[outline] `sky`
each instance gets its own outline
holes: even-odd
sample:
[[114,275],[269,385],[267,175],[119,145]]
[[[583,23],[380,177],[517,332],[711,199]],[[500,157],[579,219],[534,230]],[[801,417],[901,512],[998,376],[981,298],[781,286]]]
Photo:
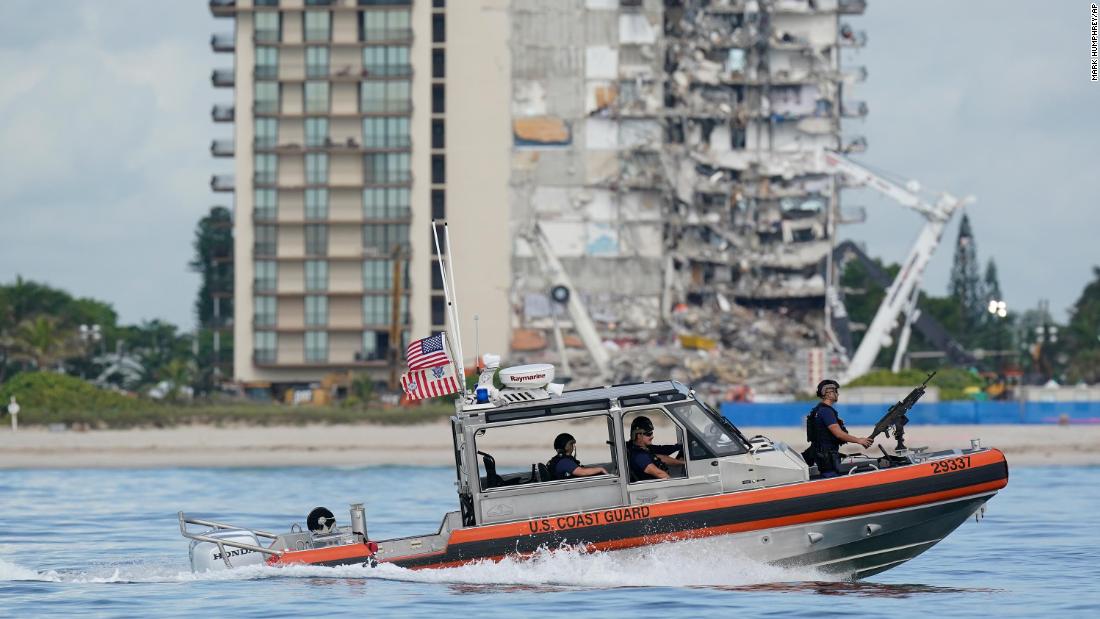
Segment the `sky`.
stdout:
[[[868,79],[856,87],[854,99],[867,100],[870,110],[866,119],[846,122],[847,134],[867,136],[868,151],[854,159],[919,183],[926,189],[961,196],[972,195],[978,200],[967,208],[982,268],[993,257],[1009,312],[1035,308],[1040,299],[1048,299],[1055,319],[1063,320],[1100,263],[1100,155],[1100,83],[1090,81],[1089,1],[1069,0],[1042,3],[973,1],[869,2],[866,14],[846,20],[868,33],[868,45],[848,58],[848,65],[868,67]],[[865,242],[870,254],[895,263],[903,260],[924,221],[919,216],[871,190],[846,191],[845,204],[866,206],[867,222],[843,228],[841,235]],[[960,216],[955,215],[927,272],[922,287],[933,295],[946,295]]]
[[[232,67],[232,56],[210,51],[209,35],[232,30],[232,21],[212,18],[205,0],[71,0],[64,2],[5,0],[0,6],[0,269],[0,282],[9,283],[18,275],[113,304],[125,324],[159,317],[191,330],[199,278],[187,269],[196,222],[215,204],[232,205],[228,196],[209,191],[210,174],[231,171],[230,161],[210,158],[210,140],[232,137],[228,126],[211,123],[210,106],[232,101],[232,91],[210,86],[211,69]],[[916,179],[927,189],[977,197],[968,209],[981,262],[995,258],[1009,311],[1027,310],[1046,298],[1060,320],[1100,264],[1100,204],[1097,199],[1100,84],[1089,80],[1089,2],[893,1],[869,0],[866,14],[843,19],[869,35],[867,47],[849,54],[845,64],[868,68],[867,81],[854,87],[849,99],[867,101],[871,111],[865,119],[845,121],[846,134],[866,136],[870,148],[856,160],[904,178]],[[844,204],[867,207],[867,223],[843,227],[840,236],[864,242],[870,253],[891,262],[903,259],[923,222],[918,215],[869,190],[850,190]],[[924,289],[935,296],[945,294],[959,217],[955,217],[925,277]]]

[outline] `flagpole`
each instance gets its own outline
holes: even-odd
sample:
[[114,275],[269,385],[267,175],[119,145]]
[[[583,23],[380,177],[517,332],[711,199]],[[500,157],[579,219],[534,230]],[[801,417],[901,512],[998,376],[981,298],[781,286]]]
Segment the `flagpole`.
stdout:
[[[440,245],[436,221],[432,220],[432,231],[444,294],[448,305],[448,314],[451,314],[451,284],[448,270],[444,268],[443,254],[440,249]],[[465,383],[464,368],[462,364],[461,350],[460,346],[456,349],[449,332],[444,330],[444,342],[450,342],[450,348],[458,354],[452,356],[451,360],[458,377],[463,399],[465,399],[467,392]],[[457,324],[452,314],[451,319],[457,329]]]
[[462,345],[461,327],[457,302],[457,289],[454,276],[452,251],[449,235],[449,226],[445,221],[444,226],[444,237],[447,255],[448,280],[450,281],[450,288],[451,298],[449,299],[452,310],[452,319],[457,345],[457,357],[460,370],[459,374],[463,389],[463,395],[466,395],[464,368],[464,359]]

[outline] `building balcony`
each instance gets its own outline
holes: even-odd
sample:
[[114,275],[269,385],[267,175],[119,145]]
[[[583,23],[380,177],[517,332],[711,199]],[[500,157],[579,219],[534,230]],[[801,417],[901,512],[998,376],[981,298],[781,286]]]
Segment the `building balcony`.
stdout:
[[411,77],[413,74],[412,64],[400,65],[392,64],[394,65],[368,65],[364,67],[361,72],[361,77],[371,79],[397,77]]
[[216,69],[212,71],[211,78],[213,86],[218,87],[233,87],[235,82],[234,73],[233,69]]
[[231,17],[235,16],[236,10],[236,0],[209,0],[209,6],[212,14],[216,17]]
[[255,101],[253,105],[253,113],[260,115],[265,114],[270,115],[279,114],[280,108],[279,101]]
[[389,323],[371,323],[339,324],[331,323],[320,325],[305,325],[300,323],[295,325],[270,325],[254,324],[254,329],[272,331],[289,334],[300,334],[309,331],[324,331],[330,333],[360,333],[367,330],[381,330],[388,331],[390,327]]
[[847,84],[852,84],[861,82],[865,82],[868,76],[868,71],[866,67],[861,66],[859,67],[853,67],[849,70],[843,71],[840,72],[836,79]]
[[858,118],[867,116],[869,112],[868,104],[864,101],[846,101],[841,103],[841,115],[850,118]]
[[235,189],[235,179],[233,175],[212,175],[210,184],[211,188],[214,192],[233,192]]
[[235,51],[235,37],[231,34],[213,34],[211,37],[211,47],[214,52],[229,52],[231,53]]
[[274,242],[258,241],[254,243],[253,250],[254,257],[277,257],[277,247]]
[[[360,299],[366,296],[384,297],[392,299],[393,288],[379,289],[330,290],[320,289],[307,290],[299,288],[295,290],[276,290],[256,291],[256,294],[262,294],[266,296],[273,296],[283,299],[300,299],[306,296],[323,296],[333,299]],[[402,295],[407,298],[411,296],[406,283]],[[355,326],[362,328],[356,321]]]
[[253,35],[254,42],[266,44],[277,43],[281,41],[280,31],[276,29],[256,29]]
[[337,69],[321,66],[307,66],[304,71],[295,76],[277,75],[278,71],[273,67],[265,71],[265,75],[261,76],[261,67],[256,67],[255,74],[256,79],[277,79],[284,83],[298,83],[306,81],[323,80],[335,83],[358,83],[364,80],[380,80],[407,79],[413,75],[412,65],[386,65],[382,66],[367,67],[361,69],[345,66]]
[[213,157],[234,157],[234,142],[231,140],[213,140],[211,143],[210,150]]
[[837,0],[837,12],[843,14],[848,14],[859,15],[864,13],[866,9],[866,0]]
[[306,144],[292,143],[276,144],[266,139],[256,139],[253,146],[257,152],[269,152],[284,155],[289,155],[326,152],[330,154],[359,154],[397,152],[405,152],[411,150],[411,143],[408,139],[394,141],[387,145],[372,144],[364,144],[354,137],[350,137],[345,140],[337,141],[326,138],[323,143],[315,144]]
[[253,363],[256,367],[263,368],[298,369],[343,369],[351,367],[385,367],[388,362],[383,358],[366,360],[362,358],[363,353],[356,353],[360,358],[355,360],[342,362],[330,361],[307,362],[303,361],[277,361],[275,351],[255,351],[253,355]]
[[277,66],[256,66],[253,71],[253,75],[256,80],[277,80],[279,76],[279,70]]
[[235,118],[235,108],[231,105],[214,105],[211,114],[214,122],[234,122]]
[[414,35],[412,29],[392,28],[384,29],[367,29],[363,31],[363,40],[359,42],[360,44],[401,43],[412,43]]
[[254,183],[257,185],[274,185],[277,181],[277,173],[273,171],[255,171],[253,177]]

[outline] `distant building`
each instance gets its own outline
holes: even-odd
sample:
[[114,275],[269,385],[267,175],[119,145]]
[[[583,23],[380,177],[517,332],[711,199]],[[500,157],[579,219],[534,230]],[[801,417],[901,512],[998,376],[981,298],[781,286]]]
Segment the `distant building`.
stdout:
[[[541,268],[515,233],[537,220],[603,333],[659,329],[675,304],[712,302],[825,309],[826,285],[822,265],[846,216],[839,207],[839,184],[814,163],[820,148],[860,151],[863,139],[841,133],[842,118],[864,116],[867,106],[847,99],[847,89],[864,74],[841,66],[841,50],[862,45],[865,37],[844,20],[865,10],[863,0],[451,0],[210,0],[213,14],[234,18],[235,34],[213,36],[214,50],[235,53],[235,69],[214,70],[214,84],[234,88],[234,105],[215,105],[214,120],[234,123],[234,140],[214,142],[214,154],[235,157],[235,176],[213,178],[214,190],[234,192],[235,272],[234,375],[246,383],[298,383],[318,380],[330,371],[364,367],[386,376],[388,352],[406,340],[446,328],[446,314],[427,223],[444,218],[451,228],[466,358],[476,350],[508,353],[514,327],[549,328],[552,306]],[[392,337],[395,257],[403,270],[399,338]]]
[[[213,155],[234,158],[234,175],[212,177],[212,190],[233,193],[234,267],[234,375],[247,386],[287,386],[317,381],[330,372],[359,368],[387,378],[390,352],[397,347],[401,361],[411,331],[418,337],[446,328],[445,309],[428,223],[455,213],[450,225],[460,288],[463,316],[481,316],[481,349],[506,346],[508,261],[506,176],[508,167],[507,136],[507,15],[490,2],[462,2],[453,19],[444,0],[210,0],[212,14],[233,19],[234,33],[213,35],[212,49],[234,54],[234,68],[213,70],[213,85],[234,89],[234,103],[214,105],[213,120],[233,124],[233,140],[214,140]],[[474,350],[474,328],[465,325],[468,352]],[[467,62],[447,61],[452,52]]]
[[[826,283],[821,266],[834,244],[836,225],[841,221],[836,184],[815,159],[822,148],[861,151],[863,139],[841,136],[841,118],[864,116],[867,105],[847,99],[847,88],[864,77],[861,69],[843,69],[841,50],[861,46],[866,38],[845,19],[863,12],[865,2],[838,0],[689,0],[673,3],[650,0],[512,0],[512,21],[514,158],[511,179],[513,209],[519,218],[537,219],[570,272],[595,317],[618,328],[651,328],[667,317],[672,304],[713,302],[716,295],[748,305],[824,308]],[[545,326],[550,307],[545,286],[540,287],[537,264],[519,246],[516,261],[517,292],[523,303],[521,322]]]

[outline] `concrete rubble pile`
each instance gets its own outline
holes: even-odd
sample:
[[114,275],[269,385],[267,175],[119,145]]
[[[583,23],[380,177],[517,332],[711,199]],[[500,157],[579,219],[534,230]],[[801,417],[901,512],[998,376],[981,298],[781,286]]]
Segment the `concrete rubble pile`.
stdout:
[[[568,287],[583,303],[612,355],[610,376],[600,377],[584,348],[565,344],[575,385],[671,378],[712,390],[730,400],[729,388],[749,388],[758,393],[790,394],[806,389],[808,350],[823,348],[828,261],[841,222],[838,185],[818,160],[823,148],[855,153],[864,146],[863,138],[841,132],[842,119],[866,115],[866,105],[842,98],[867,72],[843,66],[840,50],[860,47],[866,38],[845,20],[864,11],[863,0],[686,0],[674,3],[651,0],[515,0],[511,3],[513,108],[512,208],[520,227],[536,221],[570,279]],[[558,363],[552,319],[568,334],[570,317],[551,308],[549,270],[518,242],[513,253],[514,336],[513,357]]]
[[[567,353],[572,373],[569,388],[657,380],[677,380],[716,400],[736,400],[752,398],[754,394],[792,394],[806,389],[799,381],[799,368],[807,349],[820,346],[823,339],[820,316],[796,317],[781,311],[754,309],[731,305],[724,311],[709,308],[680,306],[672,315],[671,330],[607,339],[603,343],[611,352],[611,376],[602,381],[587,352],[575,337],[566,337]],[[555,363],[560,376],[563,370],[559,352],[552,347],[553,337],[548,335],[544,341],[552,343],[542,350],[521,354],[512,361],[520,363],[537,362]]]

